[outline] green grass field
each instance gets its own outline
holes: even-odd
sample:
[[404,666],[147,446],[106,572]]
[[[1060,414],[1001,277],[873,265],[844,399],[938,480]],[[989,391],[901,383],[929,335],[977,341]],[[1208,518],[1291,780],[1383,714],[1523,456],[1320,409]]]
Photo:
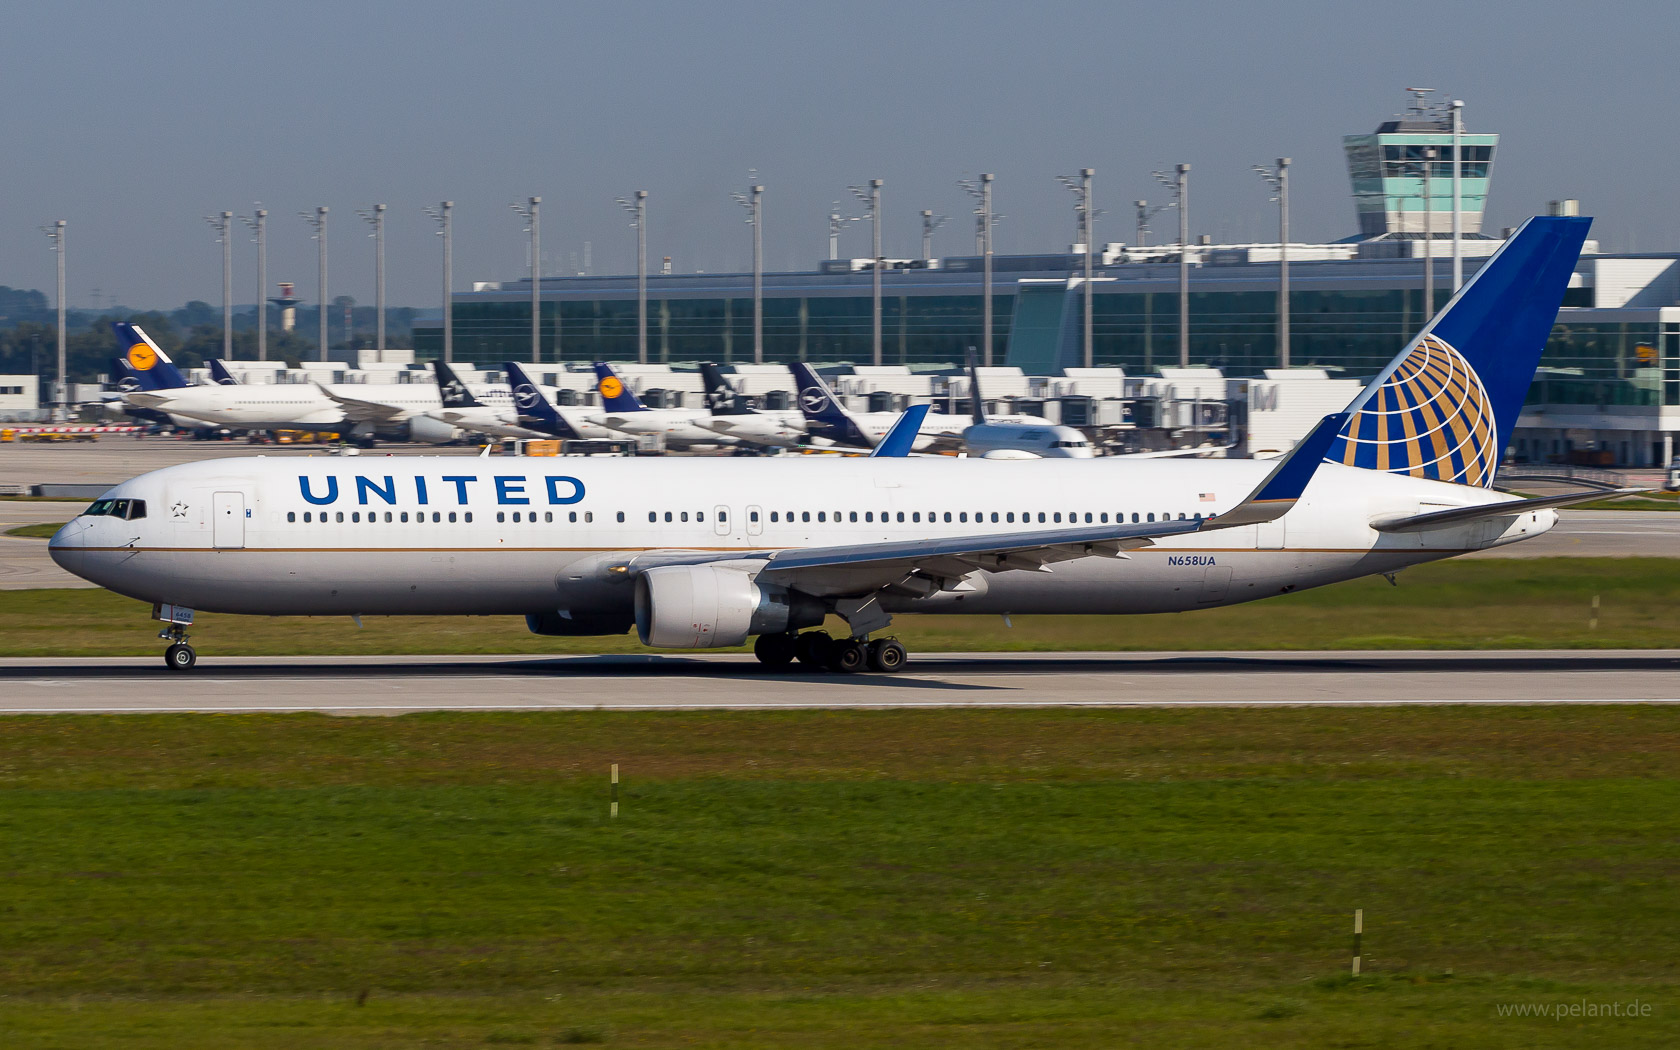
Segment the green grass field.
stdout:
[[[1400,575],[1398,588],[1380,579],[1357,581],[1223,609],[1138,617],[1020,616],[1008,628],[999,617],[908,615],[898,617],[894,629],[912,651],[1401,648],[1674,647],[1680,622],[1680,561],[1665,559],[1555,559],[1451,561],[1410,569]],[[193,629],[193,642],[202,655],[643,652],[633,634],[600,638],[547,638],[529,634],[521,617],[366,618],[360,631],[346,618],[267,618],[203,614]],[[101,590],[0,591],[0,656],[156,655],[160,648],[147,606]],[[1591,625],[1593,596],[1601,599],[1597,627]]]
[[18,526],[5,530],[4,535],[25,538],[49,539],[64,525],[63,521],[55,523],[42,523]]
[[[0,1042],[10,1050],[48,1048],[385,1048],[600,1043],[626,1047],[1579,1047],[1670,1047],[1680,1040],[1680,886],[1680,708],[1559,707],[1292,710],[466,714],[374,719],[280,716],[39,717],[0,721]],[[1652,1012],[1631,1018],[1502,1017],[1501,1010],[1638,1002]],[[1365,909],[1365,975],[1348,978],[1353,909]],[[623,769],[622,815],[608,820],[607,767]]]

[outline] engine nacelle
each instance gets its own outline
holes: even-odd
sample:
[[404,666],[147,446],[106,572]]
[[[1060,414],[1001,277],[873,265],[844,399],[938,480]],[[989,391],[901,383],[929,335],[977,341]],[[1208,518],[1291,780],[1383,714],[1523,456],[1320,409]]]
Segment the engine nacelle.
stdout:
[[761,587],[744,571],[712,565],[655,567],[638,576],[635,607],[636,626],[643,644],[661,648],[706,648],[738,646],[753,634],[774,633],[821,624],[825,610],[816,600],[778,587]]
[[409,440],[416,442],[443,444],[454,440],[461,434],[454,426],[427,416],[413,416],[408,422]]

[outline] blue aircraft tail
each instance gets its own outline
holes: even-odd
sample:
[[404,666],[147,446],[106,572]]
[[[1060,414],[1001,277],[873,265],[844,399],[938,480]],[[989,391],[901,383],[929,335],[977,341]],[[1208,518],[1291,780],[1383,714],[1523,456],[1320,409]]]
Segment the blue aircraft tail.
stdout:
[[124,393],[139,391],[143,389],[138,379],[122,358],[117,357],[110,359],[111,371],[110,378],[112,386],[117,390]]
[[909,407],[894,424],[881,441],[869,454],[869,458],[903,458],[910,455],[921,426],[931,407],[926,404],[917,404]]
[[511,389],[513,400],[522,422],[536,429],[561,438],[575,439],[581,437],[578,433],[516,362],[509,361],[502,364]]
[[616,373],[610,364],[603,362],[595,362],[593,366],[598,379],[597,388],[604,409],[615,412],[640,412],[648,410]]
[[875,443],[868,438],[840,405],[823,379],[804,362],[794,361],[789,365],[796,382],[799,407],[807,423],[808,433],[846,445],[859,448],[871,448]]
[[189,385],[186,379],[157,344],[136,325],[126,322],[113,322],[113,329],[122,348],[122,360],[139,385],[139,389],[146,391],[183,388]]
[[1326,461],[1474,486],[1490,487],[1530,386],[1592,220],[1584,217],[1538,217],[1528,220],[1347,408],[1351,418],[1325,454]]
[[218,385],[239,385],[238,381],[231,373],[223,362],[218,359],[212,359],[209,364],[213,382]]

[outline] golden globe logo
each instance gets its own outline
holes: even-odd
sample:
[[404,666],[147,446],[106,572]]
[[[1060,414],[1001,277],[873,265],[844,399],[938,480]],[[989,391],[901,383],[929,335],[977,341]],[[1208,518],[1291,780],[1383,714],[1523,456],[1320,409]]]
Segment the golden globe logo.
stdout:
[[624,385],[617,377],[607,376],[600,381],[598,388],[603,397],[610,399],[620,397],[624,392]]

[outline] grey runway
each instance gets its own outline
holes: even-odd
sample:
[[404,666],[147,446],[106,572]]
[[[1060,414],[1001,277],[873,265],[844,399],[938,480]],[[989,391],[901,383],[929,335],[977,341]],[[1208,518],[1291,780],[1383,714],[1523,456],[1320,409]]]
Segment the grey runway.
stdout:
[[1104,706],[1240,706],[1481,703],[1680,703],[1680,650],[1616,651],[1420,652],[942,654],[917,657],[904,674],[847,676],[764,670],[750,657],[733,655],[620,657],[206,658],[191,675],[171,675],[156,658],[14,659],[0,660],[0,713],[297,712],[379,715],[421,711],[733,709]]

